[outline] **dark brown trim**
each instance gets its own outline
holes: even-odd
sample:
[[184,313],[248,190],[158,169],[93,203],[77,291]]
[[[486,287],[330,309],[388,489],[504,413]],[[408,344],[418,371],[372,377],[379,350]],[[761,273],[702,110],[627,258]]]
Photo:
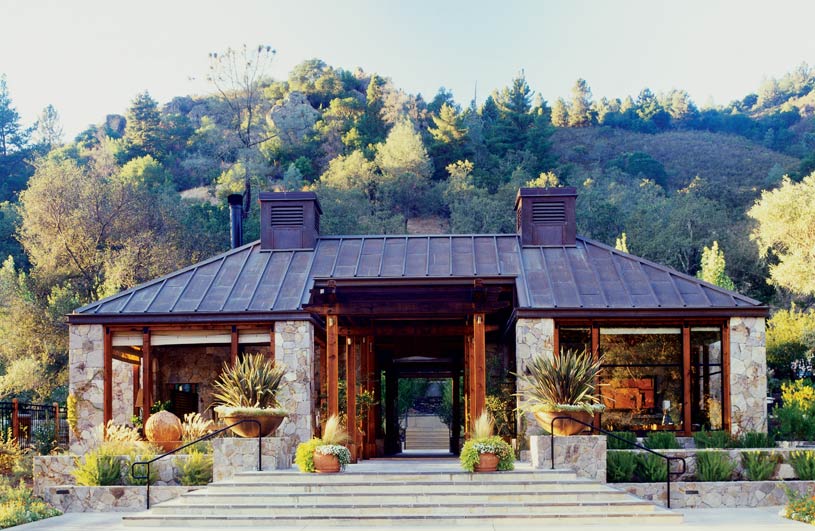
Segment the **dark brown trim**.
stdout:
[[473,317],[473,358],[475,371],[474,404],[473,411],[476,418],[482,414],[485,410],[486,402],[486,350],[485,325],[486,315],[482,313],[476,313]]
[[83,324],[130,324],[139,325],[200,323],[205,324],[267,323],[277,321],[291,321],[314,320],[313,314],[305,311],[299,312],[243,312],[235,313],[203,312],[193,314],[185,313],[154,313],[112,314],[71,314],[67,315],[68,323],[72,325]]
[[339,414],[338,390],[339,368],[339,357],[338,316],[328,316],[326,321],[327,337],[327,364],[326,371],[327,393],[327,416]]
[[723,429],[732,434],[731,396],[731,386],[730,382],[731,374],[731,354],[730,331],[730,324],[729,320],[722,326],[722,370],[723,374],[722,381],[722,391]]
[[350,436],[349,445],[351,448],[352,461],[356,462],[358,448],[357,443],[358,432],[356,418],[357,374],[357,346],[358,338],[354,338],[348,337],[345,342],[346,350],[345,362],[346,362],[345,372],[346,376],[346,399],[347,431]]
[[467,277],[451,277],[447,276],[433,277],[382,277],[360,278],[336,278],[314,277],[314,289],[328,288],[330,284],[338,288],[343,286],[354,287],[375,287],[379,288],[388,287],[415,287],[432,286],[436,287],[453,286],[473,286],[478,282],[484,285],[502,285],[515,286],[515,282],[518,275],[505,275],[497,276],[493,275],[487,276],[476,275]]
[[683,435],[690,436],[691,432],[691,406],[692,402],[691,395],[691,383],[692,373],[691,362],[690,327],[688,323],[684,323],[682,329],[683,369]]
[[757,317],[767,317],[770,309],[766,306],[758,307],[691,308],[606,309],[574,308],[537,309],[521,308],[513,310],[512,321],[522,318],[582,319],[601,320],[605,319],[660,318],[677,320],[699,318],[728,318],[734,316]]
[[143,425],[146,425],[150,415],[150,409],[152,404],[153,380],[151,342],[151,333],[149,328],[144,328],[142,339],[142,374],[143,387],[142,419]]
[[232,365],[236,364],[238,359],[239,343],[239,336],[237,328],[234,324],[231,328],[230,354],[230,361]]

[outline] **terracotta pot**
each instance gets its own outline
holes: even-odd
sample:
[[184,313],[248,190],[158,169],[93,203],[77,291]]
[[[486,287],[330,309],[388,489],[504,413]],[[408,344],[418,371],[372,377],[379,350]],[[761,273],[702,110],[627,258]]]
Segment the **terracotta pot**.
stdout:
[[493,453],[480,453],[479,456],[479,463],[474,466],[474,472],[493,472],[497,471],[499,460],[498,456]]
[[[593,414],[583,411],[568,411],[546,412],[539,411],[534,414],[539,425],[547,432],[551,429],[556,436],[565,436],[576,435],[587,429],[587,426],[574,421],[568,419],[574,419],[590,424],[594,418]],[[566,419],[557,420],[552,427],[552,420],[558,417],[570,417]]]
[[[222,416],[221,419],[227,426],[241,421],[247,419],[257,420],[260,424],[260,436],[265,437],[270,436],[280,425],[285,417],[281,415],[265,415],[261,416],[247,415]],[[258,428],[257,424],[250,422],[245,422],[236,426],[230,428],[232,432],[241,437],[249,438],[258,437]]]
[[316,473],[338,473],[341,469],[338,457],[336,455],[330,454],[324,455],[314,451],[313,458]]

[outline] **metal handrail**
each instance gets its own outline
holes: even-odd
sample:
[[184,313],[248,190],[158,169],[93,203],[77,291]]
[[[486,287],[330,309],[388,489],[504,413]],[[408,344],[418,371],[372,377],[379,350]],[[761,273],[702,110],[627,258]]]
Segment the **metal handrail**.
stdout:
[[[552,419],[550,423],[550,444],[552,469],[555,469],[554,430],[554,425],[556,421],[563,420],[570,420],[577,423],[616,439],[627,443],[633,446],[656,455],[666,460],[667,476],[666,474],[667,496],[667,508],[671,509],[671,475],[681,476],[686,473],[687,468],[685,458],[676,456],[669,456],[655,451],[641,444],[629,440],[619,436],[611,432],[574,418],[569,416],[559,416]],[[671,461],[681,461],[682,465],[681,471],[671,472]]]
[[[258,432],[257,438],[258,442],[258,454],[257,471],[261,471],[262,467],[261,461],[262,451],[262,444],[261,423],[255,419],[243,419],[235,423],[217,430],[197,439],[147,461],[139,461],[131,464],[130,471],[132,478],[138,480],[146,480],[146,508],[150,509],[150,464],[170,455],[174,454],[188,447],[211,438],[235,426],[245,423],[253,423],[257,426]],[[143,476],[134,474],[136,465],[145,465],[146,475]]]

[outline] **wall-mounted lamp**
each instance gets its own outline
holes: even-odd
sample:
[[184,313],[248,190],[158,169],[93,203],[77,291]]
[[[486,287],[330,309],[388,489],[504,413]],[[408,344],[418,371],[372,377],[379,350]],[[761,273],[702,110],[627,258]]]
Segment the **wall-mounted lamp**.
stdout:
[[328,317],[328,326],[332,326],[334,325],[334,321],[333,317]]

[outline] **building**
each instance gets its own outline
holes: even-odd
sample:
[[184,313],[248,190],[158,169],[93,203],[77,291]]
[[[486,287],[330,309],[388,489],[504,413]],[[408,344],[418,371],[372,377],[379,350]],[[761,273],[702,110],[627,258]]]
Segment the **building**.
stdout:
[[[596,420],[602,427],[643,431],[665,429],[687,434],[700,428],[766,431],[765,307],[759,302],[575,234],[575,188],[521,189],[516,197],[517,234],[483,235],[319,236],[320,204],[314,193],[261,193],[261,239],[81,308],[70,315],[70,392],[77,398],[80,424],[73,448],[87,446],[91,429],[109,419],[126,423],[140,407],[147,413],[155,400],[172,400],[176,412],[205,411],[211,403],[212,383],[224,362],[249,352],[265,353],[288,367],[282,402],[292,414],[281,428],[282,435],[306,440],[328,413],[348,411],[350,424],[357,424],[355,393],[345,393],[347,402],[340,404],[341,381],[349,388],[372,391],[381,404],[367,415],[358,444],[367,455],[396,452],[399,446],[395,391],[397,379],[421,376],[453,379],[453,401],[463,400],[464,424],[483,407],[488,391],[512,395],[515,374],[535,355],[584,348],[605,355],[600,395],[608,410]],[[457,441],[460,422],[453,421],[453,439]]]

